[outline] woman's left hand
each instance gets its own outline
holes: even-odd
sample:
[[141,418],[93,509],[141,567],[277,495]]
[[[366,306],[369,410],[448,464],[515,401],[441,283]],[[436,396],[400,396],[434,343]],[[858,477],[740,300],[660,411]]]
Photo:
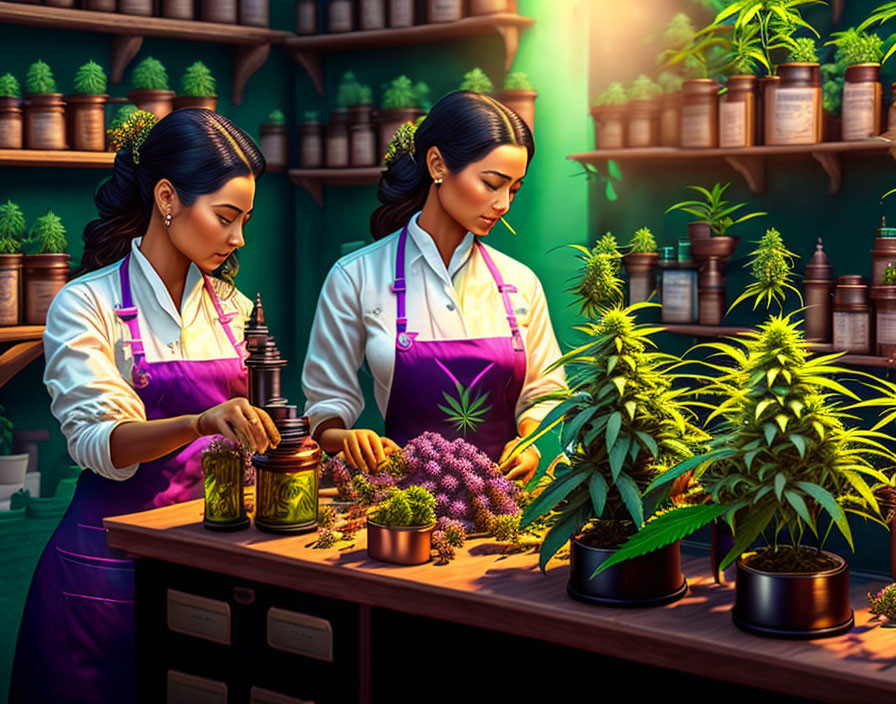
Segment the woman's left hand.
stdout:
[[[537,470],[540,457],[538,453],[534,448],[530,446],[516,457],[508,467],[502,467],[506,477],[512,480],[519,480],[528,482]],[[500,456],[498,464],[501,465],[505,459],[521,441],[521,437],[516,437],[505,445]]]

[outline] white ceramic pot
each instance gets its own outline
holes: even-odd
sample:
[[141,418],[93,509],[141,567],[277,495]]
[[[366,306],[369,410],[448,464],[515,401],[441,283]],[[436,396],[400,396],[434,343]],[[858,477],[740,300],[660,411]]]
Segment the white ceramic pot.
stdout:
[[25,477],[28,465],[29,456],[26,452],[21,454],[5,455],[0,455],[0,485],[5,484],[15,484],[24,485]]
[[11,483],[7,484],[0,484],[0,500],[9,500],[13,494],[23,488],[24,484],[22,483]]
[[36,498],[40,498],[40,480],[41,476],[40,472],[27,472],[25,476],[24,486],[29,492],[32,497]]

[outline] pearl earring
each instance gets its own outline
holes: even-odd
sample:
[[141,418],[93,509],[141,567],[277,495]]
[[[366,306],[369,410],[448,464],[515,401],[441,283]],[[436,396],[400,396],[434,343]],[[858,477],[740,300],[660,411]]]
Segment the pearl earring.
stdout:
[[437,185],[441,185],[443,181],[443,178],[439,177],[439,178],[434,179],[434,183]]
[[166,228],[170,227],[170,226],[172,220],[172,216],[170,212],[165,215],[164,222]]

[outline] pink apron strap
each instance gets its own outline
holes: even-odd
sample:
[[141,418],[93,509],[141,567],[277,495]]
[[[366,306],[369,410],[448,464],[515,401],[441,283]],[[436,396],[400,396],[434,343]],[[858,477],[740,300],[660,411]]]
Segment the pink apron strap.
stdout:
[[396,254],[394,281],[391,286],[392,291],[396,294],[396,347],[400,350],[407,351],[412,345],[416,333],[407,333],[406,303],[405,250],[408,228],[406,224],[398,239]]
[[208,276],[203,273],[204,286],[211,299],[220,323],[222,326],[228,339],[239,357],[242,367],[245,368],[245,361],[249,354],[247,349],[245,340],[238,342],[236,341],[229,324],[237,315],[236,311],[229,313],[224,313],[218,297],[212,285]]
[[505,309],[507,320],[511,331],[511,335],[514,351],[519,352],[525,351],[523,344],[517,320],[509,298],[508,292],[517,292],[518,290],[515,286],[505,283],[497,267],[483,245],[478,241],[475,242],[493,278],[502,297]]
[[130,252],[122,262],[119,268],[119,275],[122,301],[122,305],[116,308],[116,313],[119,318],[128,328],[131,339],[124,342],[124,344],[130,345],[134,361],[131,376],[135,387],[142,388],[148,384],[150,376],[145,359],[145,352],[142,341],[138,320],[138,309],[133,304],[130,285],[129,272]]

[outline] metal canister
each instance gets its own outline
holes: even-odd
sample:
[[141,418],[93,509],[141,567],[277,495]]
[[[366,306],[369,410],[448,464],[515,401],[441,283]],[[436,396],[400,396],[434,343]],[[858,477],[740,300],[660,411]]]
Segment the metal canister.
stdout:
[[881,64],[873,63],[850,65],[846,70],[842,102],[842,141],[867,139],[881,133],[881,123],[882,87],[880,81]]
[[834,271],[824,251],[820,237],[816,246],[816,251],[807,265],[803,284],[806,309],[805,314],[805,338],[810,341],[827,342],[831,340],[832,330],[832,294],[834,286]]
[[211,442],[203,452],[201,462],[204,484],[204,515],[203,524],[207,529],[223,531],[239,530],[249,527],[250,521],[246,514],[243,483],[244,477],[244,457],[239,448],[225,440],[219,439]]
[[281,443],[264,454],[254,456],[253,461],[257,475],[255,524],[258,528],[269,532],[286,533],[301,533],[315,530],[317,526],[318,500],[318,473],[321,456],[320,446],[310,437],[310,423],[308,417],[299,417],[295,405],[273,404],[265,407],[280,431]]
[[726,85],[728,89],[719,97],[719,146],[725,148],[754,146],[757,142],[757,77],[753,75],[739,75],[729,77]]
[[833,350],[866,354],[870,354],[872,341],[871,328],[871,311],[868,298],[868,286],[864,277],[852,275],[838,277],[833,309]]
[[886,222],[883,218],[881,227],[877,229],[877,236],[874,241],[872,252],[872,285],[882,285],[884,281],[883,277],[889,263],[896,261],[896,228],[886,226]]

